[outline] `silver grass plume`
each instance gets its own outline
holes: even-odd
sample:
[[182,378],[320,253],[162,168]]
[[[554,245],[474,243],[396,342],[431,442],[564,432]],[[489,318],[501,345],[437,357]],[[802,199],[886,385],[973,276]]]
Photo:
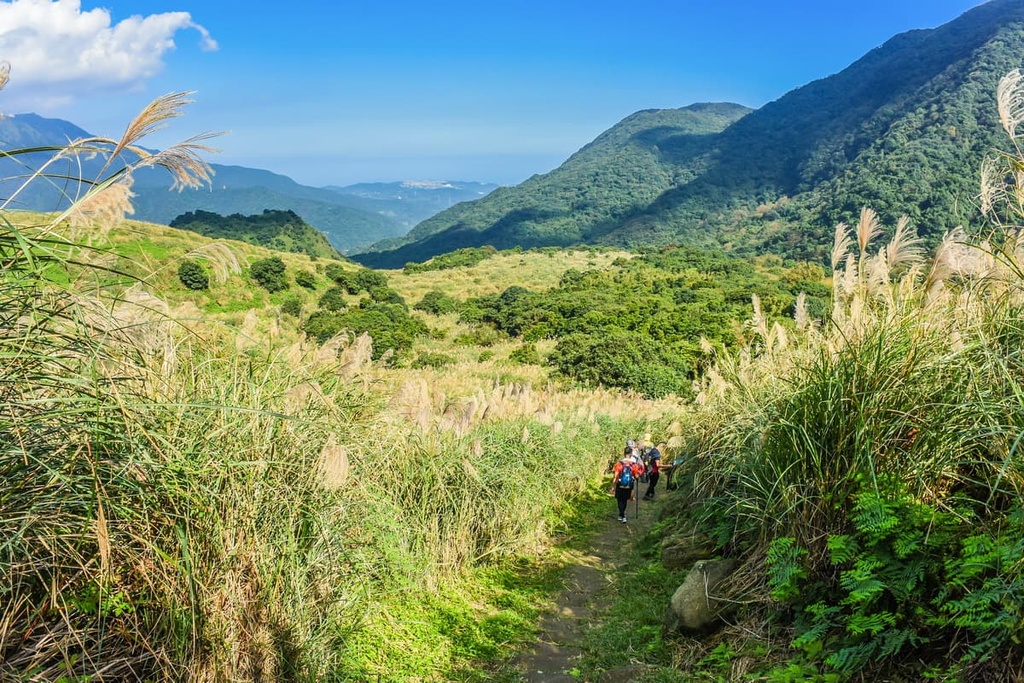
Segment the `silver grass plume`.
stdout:
[[958,227],[946,233],[936,251],[931,268],[925,282],[925,290],[931,298],[942,288],[944,282],[955,275],[960,275],[964,274],[965,247],[964,243],[965,235],[962,227]]
[[831,254],[831,264],[834,272],[846,257],[852,244],[852,239],[849,232],[849,226],[843,222],[839,222],[836,226],[835,231],[833,248]]
[[889,269],[893,271],[898,271],[904,266],[910,267],[923,261],[922,238],[911,234],[909,227],[910,223],[908,216],[901,216],[897,221],[896,227],[892,238],[887,245],[885,251]]
[[879,293],[890,284],[890,269],[886,254],[888,253],[884,249],[867,261],[867,283],[869,292]]
[[1022,87],[1024,79],[1019,69],[1014,69],[1005,75],[1000,81],[997,88],[997,102],[1000,121],[1004,129],[1011,139],[1015,138],[1016,128],[1024,119],[1024,91]]
[[1005,196],[1005,190],[1003,186],[1004,166],[998,158],[992,157],[986,157],[982,162],[980,173],[980,211],[983,216],[990,216],[993,212],[994,208]]
[[233,275],[241,274],[243,267],[237,255],[226,243],[217,241],[195,248],[187,253],[185,257],[201,258],[207,261],[212,267],[216,280],[220,283],[224,283]]
[[845,267],[842,276],[842,292],[847,296],[852,295],[856,288],[858,280],[858,267],[855,257],[852,253],[848,253]]
[[794,318],[796,329],[800,332],[806,332],[810,327],[810,316],[807,308],[805,292],[800,292],[797,297],[794,308]]
[[769,332],[766,320],[763,313],[759,296],[756,294],[752,294],[753,315],[750,323],[756,334],[758,334],[766,344],[769,340]]
[[860,254],[863,258],[871,241],[881,234],[881,226],[876,212],[872,208],[864,207],[861,211],[860,217],[856,231],[856,235]]

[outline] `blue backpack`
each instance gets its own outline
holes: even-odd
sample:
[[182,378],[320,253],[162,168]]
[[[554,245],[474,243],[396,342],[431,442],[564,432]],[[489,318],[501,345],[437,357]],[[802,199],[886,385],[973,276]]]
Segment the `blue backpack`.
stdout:
[[617,486],[620,488],[632,488],[634,483],[634,476],[632,464],[624,460],[620,461],[622,466],[620,472]]

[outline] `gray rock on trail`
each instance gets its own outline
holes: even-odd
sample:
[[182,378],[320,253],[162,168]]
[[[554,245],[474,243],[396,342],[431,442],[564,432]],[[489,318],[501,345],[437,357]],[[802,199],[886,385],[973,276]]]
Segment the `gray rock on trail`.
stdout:
[[732,604],[727,596],[716,596],[714,592],[716,587],[735,570],[737,563],[736,559],[700,560],[693,567],[682,584],[677,589],[671,599],[670,606],[666,613],[663,625],[666,633],[681,632],[687,634],[696,634],[706,631],[714,624],[721,613]]

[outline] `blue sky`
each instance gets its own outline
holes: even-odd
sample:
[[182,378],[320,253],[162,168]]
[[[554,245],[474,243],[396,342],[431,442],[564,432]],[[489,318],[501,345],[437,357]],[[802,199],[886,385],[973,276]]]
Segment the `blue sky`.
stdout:
[[721,0],[582,0],[443,2],[299,0],[278,4],[231,0],[0,0],[0,59],[11,64],[11,81],[0,94],[0,111],[62,117],[97,135],[118,136],[132,117],[155,97],[169,92],[196,91],[186,114],[147,143],[157,148],[205,131],[229,131],[212,143],[221,150],[209,161],[270,169],[310,185],[417,179],[474,180],[513,184],[549,170],[622,118],[640,109],[678,107],[700,101],[732,101],[756,108],[807,82],[836,73],[898,32],[941,25],[982,2],[975,0],[861,0],[857,2]]

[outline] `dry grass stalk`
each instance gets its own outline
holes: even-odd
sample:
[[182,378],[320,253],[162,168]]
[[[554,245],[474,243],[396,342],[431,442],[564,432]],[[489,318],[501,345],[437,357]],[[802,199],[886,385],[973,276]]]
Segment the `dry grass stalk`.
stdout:
[[326,488],[334,490],[342,488],[348,479],[350,471],[350,462],[347,449],[337,444],[332,436],[320,452],[317,465],[319,481]]
[[240,275],[243,270],[243,265],[239,257],[226,243],[218,241],[201,246],[188,252],[185,257],[202,258],[210,264],[216,281],[220,283],[227,282],[232,275]]
[[105,233],[129,215],[135,213],[130,199],[134,196],[131,190],[131,177],[124,176],[116,182],[97,187],[95,191],[90,191],[70,208],[68,218],[73,227],[90,227],[95,229],[89,237],[94,240],[100,232]]
[[1016,137],[1016,128],[1024,119],[1024,93],[1022,87],[1024,83],[1024,77],[1019,69],[1014,69],[1005,75],[1000,81],[997,88],[997,106],[1001,125],[1012,140]]
[[857,244],[862,258],[866,255],[867,249],[871,242],[882,233],[880,221],[876,212],[868,207],[864,207],[861,211],[860,217],[856,231]]
[[924,259],[923,242],[922,238],[911,234],[909,218],[902,215],[897,221],[896,227],[892,238],[887,245],[884,251],[887,259],[889,268],[897,272],[905,270],[921,263]]
[[853,242],[849,232],[849,226],[843,222],[839,222],[836,226],[834,236],[834,241],[831,256],[831,263],[833,271],[837,270],[842,262],[846,257]]
[[351,378],[368,371],[372,366],[373,341],[369,334],[363,333],[357,337],[341,351],[339,359],[339,374],[344,377]]
[[244,317],[242,327],[236,336],[235,344],[236,350],[240,353],[257,346],[260,342],[257,334],[259,319],[254,311],[249,310]]
[[303,410],[312,400],[327,402],[327,400],[323,393],[322,387],[316,381],[307,381],[291,387],[284,393],[284,410],[290,414],[297,414]]

